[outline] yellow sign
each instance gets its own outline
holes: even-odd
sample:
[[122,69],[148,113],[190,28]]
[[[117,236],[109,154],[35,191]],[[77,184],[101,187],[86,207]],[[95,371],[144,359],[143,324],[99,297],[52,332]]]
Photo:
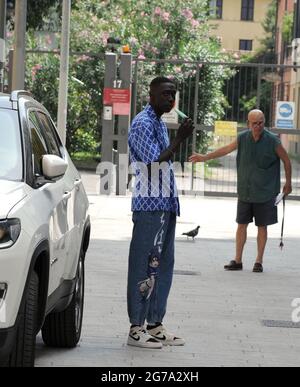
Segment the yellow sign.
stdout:
[[238,124],[237,122],[225,121],[216,121],[215,124],[215,135],[222,136],[228,136],[232,137],[237,136],[237,130]]

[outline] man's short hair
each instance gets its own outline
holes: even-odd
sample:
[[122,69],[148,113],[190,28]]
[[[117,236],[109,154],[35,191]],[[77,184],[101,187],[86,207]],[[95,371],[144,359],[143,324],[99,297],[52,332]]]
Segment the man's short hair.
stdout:
[[166,83],[170,83],[174,85],[176,88],[176,84],[172,79],[162,76],[160,76],[153,79],[150,84],[150,89],[153,90],[151,89],[155,88],[161,84]]

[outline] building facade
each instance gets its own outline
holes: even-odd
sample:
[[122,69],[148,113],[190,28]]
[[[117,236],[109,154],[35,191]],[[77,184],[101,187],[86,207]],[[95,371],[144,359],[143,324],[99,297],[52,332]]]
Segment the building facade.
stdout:
[[212,33],[219,38],[223,49],[230,52],[249,52],[257,50],[260,46],[260,40],[264,38],[264,31],[261,23],[264,21],[268,8],[272,1],[273,0],[210,0],[211,15],[212,19],[210,22],[215,28]]
[[[277,11],[276,42],[276,50],[277,62],[278,64],[291,65],[295,64],[300,65],[300,61],[295,62],[294,59],[295,58],[294,54],[293,41],[300,38],[300,0],[278,0]],[[278,100],[295,102],[296,109],[295,114],[295,128],[300,129],[300,70],[291,68],[281,71],[281,81],[275,85]],[[286,148],[288,149],[290,153],[296,154],[300,154],[300,145],[299,136],[283,136]],[[293,27],[288,40],[284,33],[286,29],[287,19],[290,14],[293,21]]]

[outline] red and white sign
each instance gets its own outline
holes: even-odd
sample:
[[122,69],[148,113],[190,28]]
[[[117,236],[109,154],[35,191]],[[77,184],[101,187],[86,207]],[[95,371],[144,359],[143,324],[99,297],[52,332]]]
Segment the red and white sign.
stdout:
[[129,115],[130,113],[131,106],[130,105],[130,89],[120,89],[108,88],[104,88],[104,105],[108,105],[113,106],[113,114],[116,115]]

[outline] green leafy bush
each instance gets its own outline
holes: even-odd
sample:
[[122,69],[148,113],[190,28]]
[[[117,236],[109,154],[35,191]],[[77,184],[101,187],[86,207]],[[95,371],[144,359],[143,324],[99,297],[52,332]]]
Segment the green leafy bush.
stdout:
[[[195,61],[226,61],[218,40],[209,36],[208,5],[207,0],[185,0],[174,2],[163,0],[116,0],[112,1],[86,0],[72,2],[73,8],[71,22],[71,51],[85,53],[71,56],[70,67],[67,136],[67,147],[71,152],[99,147],[101,141],[102,95],[104,76],[104,56],[108,36],[119,37],[124,44],[128,43],[132,49],[132,54],[137,58]],[[147,94],[149,82],[152,77],[162,73],[176,78],[180,87],[189,80],[192,91],[199,90],[199,105],[197,121],[202,124],[211,125],[223,115],[226,102],[222,92],[224,81],[229,75],[227,70],[220,66],[202,66],[199,83],[196,85],[195,66],[186,65],[145,63],[138,77],[142,100]],[[27,87],[48,109],[55,119],[57,112],[58,81],[59,73],[59,57],[52,54],[45,55],[27,54]],[[209,137],[204,133],[197,137],[197,148],[205,150]],[[187,99],[183,108],[193,114],[193,107]],[[29,43],[29,48],[34,49],[36,43],[32,34]]]

